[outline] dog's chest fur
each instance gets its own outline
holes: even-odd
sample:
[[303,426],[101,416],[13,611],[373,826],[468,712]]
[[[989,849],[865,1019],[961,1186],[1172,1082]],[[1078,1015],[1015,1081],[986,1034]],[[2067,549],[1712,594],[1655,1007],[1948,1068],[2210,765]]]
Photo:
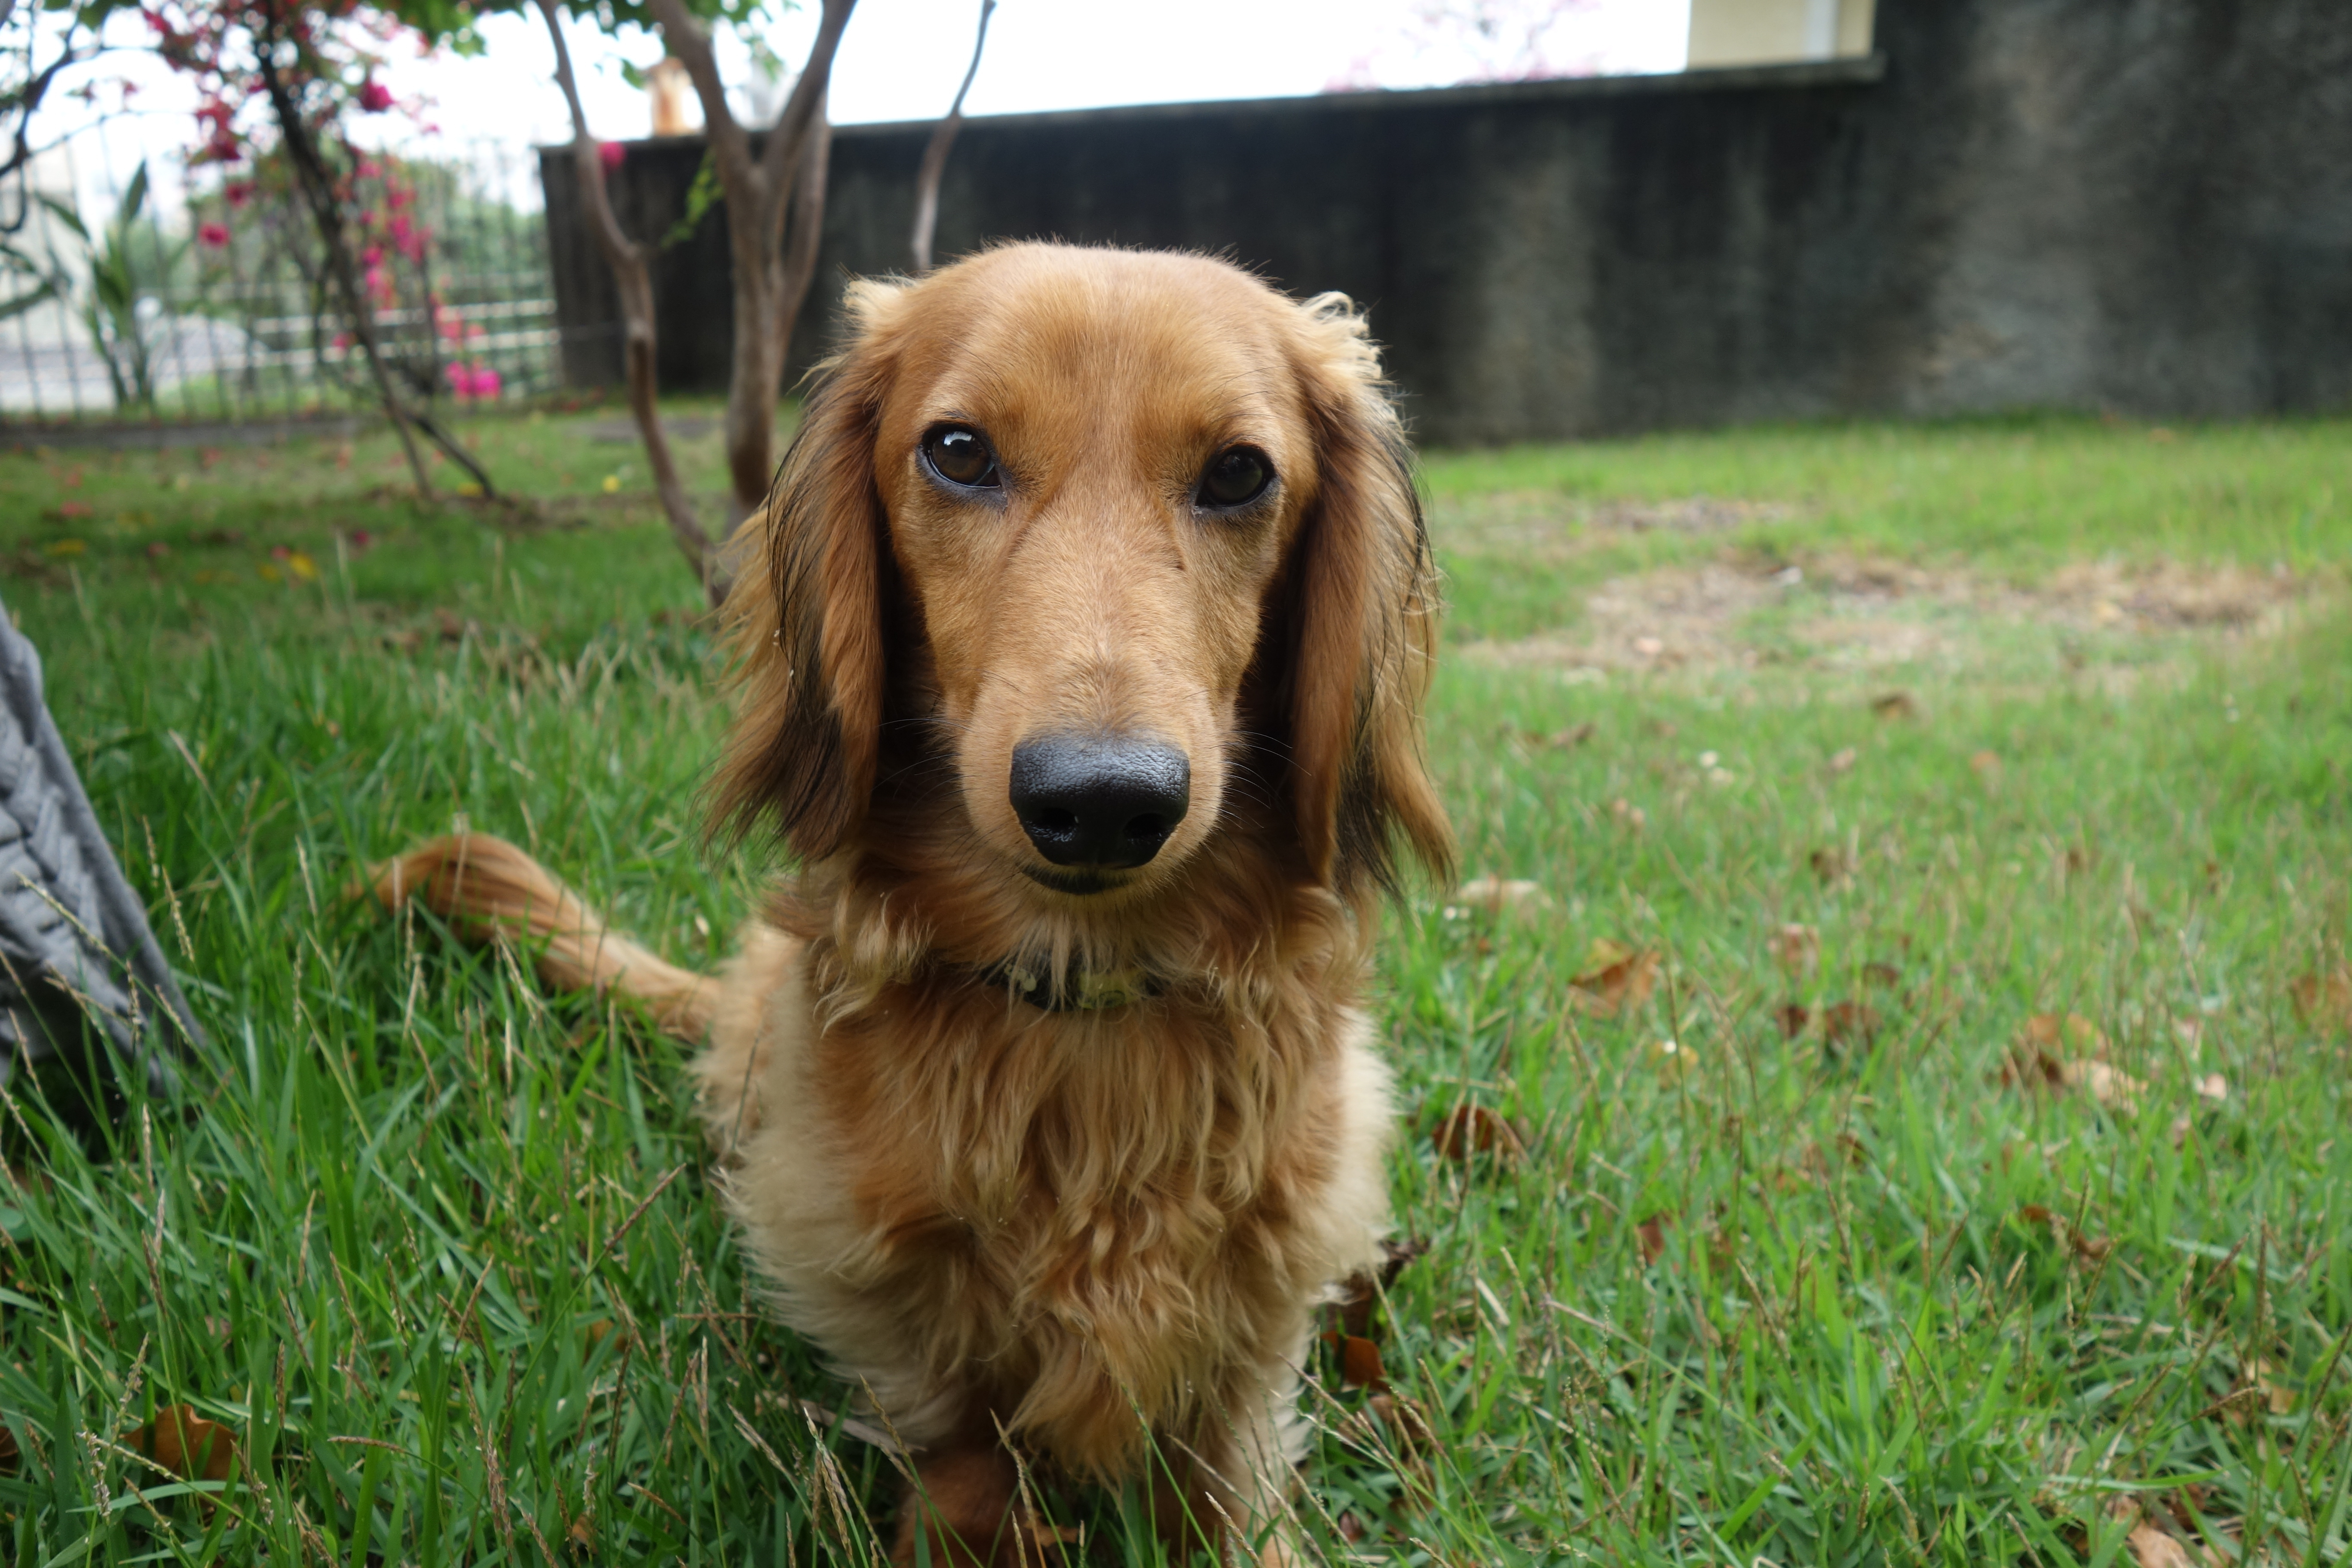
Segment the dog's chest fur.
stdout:
[[761,1129],[745,1144],[736,1205],[761,1263],[779,1285],[784,1314],[863,1379],[912,1441],[988,1413],[1074,1468],[1108,1473],[1122,1468],[1150,1426],[1170,1432],[1287,1377],[1306,1349],[1308,1312],[1322,1286],[1369,1261],[1384,1217],[1378,1152],[1386,1119],[1384,1082],[1352,1010],[1320,984],[1290,990],[1248,1016],[1181,994],[1101,1012],[1045,1013],[964,980],[897,985],[820,1031],[798,973],[767,1000],[773,1056],[761,1077]]

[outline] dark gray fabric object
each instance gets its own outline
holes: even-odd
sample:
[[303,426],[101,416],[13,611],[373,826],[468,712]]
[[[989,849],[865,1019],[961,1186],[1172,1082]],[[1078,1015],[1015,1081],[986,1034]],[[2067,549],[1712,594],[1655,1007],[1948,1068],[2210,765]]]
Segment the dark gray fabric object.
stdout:
[[5,1083],[18,1058],[38,1061],[87,1022],[104,1035],[126,1067],[143,1069],[151,1092],[165,1092],[174,1079],[167,1058],[183,1040],[200,1037],[146,919],[143,905],[121,873],[45,703],[38,655],[0,606],[0,1084]]

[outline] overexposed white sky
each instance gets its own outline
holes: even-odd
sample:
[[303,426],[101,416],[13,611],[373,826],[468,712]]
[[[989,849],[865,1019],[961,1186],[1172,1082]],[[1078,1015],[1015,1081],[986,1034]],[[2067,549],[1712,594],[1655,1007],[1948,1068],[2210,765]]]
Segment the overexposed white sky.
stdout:
[[[1340,88],[1407,88],[1528,75],[1678,71],[1685,62],[1688,0],[1000,0],[967,112],[979,115],[1157,102],[1310,94]],[[480,27],[488,50],[478,58],[418,57],[404,45],[383,79],[436,133],[419,146],[413,121],[387,115],[371,126],[406,153],[455,154],[473,142],[521,146],[568,140],[570,130],[542,25],[535,15],[491,16]],[[862,0],[845,33],[832,80],[831,113],[836,123],[929,120],[943,113],[969,61],[979,0]],[[86,204],[122,182],[142,156],[167,163],[194,143],[194,92],[152,56],[128,49],[85,69],[83,76],[133,83],[136,113],[77,140],[75,161]],[[568,31],[594,133],[604,140],[641,137],[649,132],[648,95],[624,80],[622,62],[649,65],[662,54],[657,39],[633,32],[614,40],[575,24]],[[768,33],[771,47],[797,70],[815,26],[815,0],[803,0]],[[751,55],[738,41],[722,37],[721,68],[740,89],[739,113],[753,109]],[[134,15],[118,20],[121,42],[144,43],[145,29]],[[59,129],[79,111],[55,94]],[[535,206],[535,177],[511,195]]]

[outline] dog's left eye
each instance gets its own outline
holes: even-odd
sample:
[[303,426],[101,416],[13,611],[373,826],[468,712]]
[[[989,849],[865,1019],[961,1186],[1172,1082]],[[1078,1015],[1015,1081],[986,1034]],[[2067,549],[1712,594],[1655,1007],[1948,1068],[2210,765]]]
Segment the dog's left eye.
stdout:
[[1222,510],[1240,507],[1258,499],[1271,485],[1274,476],[1270,461],[1264,453],[1252,447],[1237,446],[1217,454],[1203,471],[1197,489],[1197,499],[1200,505]]
[[927,462],[939,476],[955,485],[970,488],[998,488],[1003,483],[996,458],[985,437],[969,427],[947,425],[926,434],[921,447]]

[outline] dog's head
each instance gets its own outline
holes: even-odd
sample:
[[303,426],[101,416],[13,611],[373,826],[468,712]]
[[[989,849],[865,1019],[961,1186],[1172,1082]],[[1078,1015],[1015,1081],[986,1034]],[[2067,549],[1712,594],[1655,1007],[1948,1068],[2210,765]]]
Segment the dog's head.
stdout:
[[1406,447],[1360,322],[1337,296],[1297,304],[1229,265],[1196,257],[1023,244],[992,250],[911,283],[853,287],[854,337],[812,395],[769,510],[746,526],[741,573],[728,606],[737,632],[741,706],[715,798],[722,822],[772,825],[812,862],[856,842],[882,783],[945,759],[956,787],[928,796],[985,859],[1045,900],[1081,900],[1164,886],[1223,830],[1277,819],[1307,873],[1349,895],[1395,884],[1397,845],[1442,872],[1451,837],[1421,761],[1419,710],[1433,647],[1433,576]]

